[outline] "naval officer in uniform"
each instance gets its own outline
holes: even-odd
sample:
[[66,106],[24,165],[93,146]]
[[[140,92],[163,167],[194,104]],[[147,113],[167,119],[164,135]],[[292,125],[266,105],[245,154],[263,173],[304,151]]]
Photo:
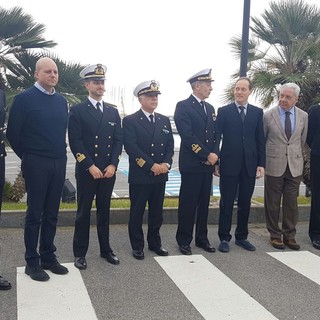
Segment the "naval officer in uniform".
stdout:
[[214,166],[218,158],[219,149],[216,140],[216,125],[215,120],[216,118],[214,106],[205,101],[209,96],[212,90],[212,84],[211,69],[204,69],[191,77],[186,81],[190,83],[192,90],[192,94],[185,100],[178,102],[175,111],[174,118],[178,132],[181,138],[179,158],[179,168],[181,175],[181,183],[179,196],[178,215],[178,226],[176,234],[176,239],[181,253],[187,255],[192,255],[190,244],[193,238],[193,229],[196,220],[195,239],[195,245],[208,252],[215,252],[215,248],[210,243],[207,236],[208,231],[207,228],[208,210],[212,185],[212,175],[214,171]]
[[162,224],[163,216],[163,205],[166,181],[168,180],[168,172],[171,166],[174,152],[174,142],[169,118],[161,114],[154,112],[158,105],[159,83],[153,80],[140,83],[134,90],[134,94],[138,99],[141,106],[140,110],[128,116],[123,119],[124,141],[124,146],[126,151],[129,156],[129,187],[130,201],[129,236],[133,252],[133,257],[140,260],[144,259],[144,236],[142,228],[144,211],[148,202],[148,232],[147,236],[148,248],[152,251],[161,256],[168,256],[168,251],[162,247],[160,235],[160,228]]
[[71,107],[69,119],[68,133],[70,148],[76,159],[76,170],[75,170],[77,189],[77,202],[78,206],[73,241],[73,250],[75,258],[75,266],[79,269],[83,270],[87,268],[86,255],[89,245],[90,215],[92,203],[95,196],[97,212],[97,230],[100,249],[100,256],[112,264],[119,264],[119,260],[111,248],[109,241],[109,227],[110,205],[111,197],[116,177],[116,172],[122,150],[122,134],[121,121],[117,107],[103,101],[103,97],[105,90],[105,79],[106,67],[101,64],[95,64],[87,67],[80,72],[80,76],[83,80],[89,95],[85,101],[75,106]]

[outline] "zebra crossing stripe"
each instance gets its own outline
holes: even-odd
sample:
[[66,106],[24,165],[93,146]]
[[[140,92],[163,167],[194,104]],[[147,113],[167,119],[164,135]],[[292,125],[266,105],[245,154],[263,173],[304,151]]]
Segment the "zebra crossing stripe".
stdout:
[[271,256],[304,276],[314,282],[320,285],[320,272],[319,274],[320,266],[320,257],[308,251],[299,251],[297,252],[266,252]]
[[238,286],[205,258],[201,255],[192,255],[191,257],[183,256],[155,257],[155,259],[167,274],[202,316],[206,320],[255,320],[259,319],[268,320],[273,320],[277,319],[268,311],[248,294]]
[[40,282],[32,280],[24,272],[24,267],[17,267],[17,304],[18,320],[47,320],[66,319],[89,320],[96,320],[98,319],[92,306],[92,304],[84,283],[79,270],[74,267],[72,263],[63,264],[69,269],[68,275],[58,275],[48,272],[50,276],[49,281],[44,282]]

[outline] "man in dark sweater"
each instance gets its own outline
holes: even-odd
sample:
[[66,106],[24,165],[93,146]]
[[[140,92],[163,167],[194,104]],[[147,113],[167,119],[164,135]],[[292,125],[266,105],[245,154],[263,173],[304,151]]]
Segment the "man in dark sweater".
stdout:
[[[45,269],[57,274],[68,274],[68,269],[60,264],[56,258],[54,241],[61,194],[65,179],[66,163],[66,134],[68,114],[67,100],[54,90],[58,80],[58,70],[54,60],[47,58],[40,58],[36,64],[35,77],[37,81],[34,86],[19,94],[15,97],[10,111],[7,132],[7,137],[13,150],[21,159],[21,167],[25,181],[28,208],[26,214],[24,233],[26,267],[25,271],[33,280],[45,281],[50,278]],[[37,249],[39,241],[39,251]]]

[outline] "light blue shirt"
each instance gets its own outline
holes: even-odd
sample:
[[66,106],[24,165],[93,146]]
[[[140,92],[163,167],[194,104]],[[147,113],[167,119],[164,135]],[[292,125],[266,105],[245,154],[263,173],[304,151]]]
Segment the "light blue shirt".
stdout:
[[55,90],[54,87],[52,93],[49,92],[45,89],[37,82],[33,85],[37,88],[37,89],[44,93],[48,95],[52,95],[55,94]]
[[289,110],[285,110],[279,106],[279,110],[280,118],[283,129],[285,129],[285,125],[286,111],[288,111],[290,112],[291,130],[291,135],[294,131],[295,127],[295,106],[294,106]]
[[246,116],[248,103],[241,105],[237,102],[235,100],[235,103],[237,107],[239,114],[241,111],[242,110],[238,107],[243,106],[244,108],[244,113]]

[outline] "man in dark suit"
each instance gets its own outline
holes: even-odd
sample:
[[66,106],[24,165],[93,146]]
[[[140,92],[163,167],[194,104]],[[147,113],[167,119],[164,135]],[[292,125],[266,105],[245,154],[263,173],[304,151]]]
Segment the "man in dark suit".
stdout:
[[158,96],[160,93],[158,82],[153,80],[140,83],[134,90],[134,94],[138,99],[141,105],[141,109],[133,114],[125,117],[123,120],[124,140],[124,146],[126,151],[129,156],[129,189],[130,201],[129,236],[133,252],[133,257],[139,260],[144,259],[144,236],[142,226],[146,203],[148,203],[148,232],[147,236],[148,248],[152,251],[161,256],[168,256],[168,251],[162,247],[160,232],[163,219],[163,205],[165,190],[165,185],[168,178],[168,172],[171,166],[174,149],[174,142],[169,118],[160,114],[154,112],[158,105]]
[[249,78],[241,77],[236,81],[234,91],[235,102],[226,106],[219,108],[218,112],[217,121],[219,136],[222,141],[219,163],[220,165],[216,167],[216,175],[220,176],[220,210],[218,234],[220,239],[219,251],[224,252],[229,252],[229,243],[232,237],[230,233],[231,229],[233,208],[238,188],[237,215],[237,226],[235,232],[235,244],[249,251],[254,251],[255,247],[247,240],[248,232],[248,222],[251,203],[251,199],[254,189],[256,178],[260,178],[264,176],[265,158],[265,144],[263,128],[263,113],[262,109],[248,103],[248,99],[252,91],[252,83]]
[[102,101],[105,90],[105,78],[106,66],[99,64],[87,66],[81,71],[80,75],[89,94],[88,99],[70,109],[68,132],[70,148],[76,159],[77,201],[78,205],[73,242],[73,250],[75,258],[75,266],[83,270],[87,268],[87,263],[85,258],[89,244],[90,217],[92,202],[95,196],[97,212],[97,230],[100,248],[100,256],[104,258],[110,263],[115,265],[119,264],[119,260],[113,252],[109,242],[109,229],[110,203],[113,189],[116,177],[116,171],[122,151],[122,135],[121,120],[118,111],[115,106]]
[[[6,153],[4,139],[4,130],[5,122],[6,110],[5,112],[6,102],[5,94],[1,89],[0,92],[0,219],[1,217],[1,209],[2,203],[3,191],[5,180],[5,159]],[[0,290],[7,290],[11,289],[11,285],[12,284],[0,276]]]
[[213,81],[211,75],[211,69],[206,69],[197,73],[187,80],[190,84],[193,92],[188,99],[178,102],[175,111],[174,118],[178,132],[181,138],[179,158],[179,168],[181,175],[181,183],[179,196],[178,217],[178,226],[176,234],[176,239],[181,253],[187,255],[192,255],[190,244],[193,238],[193,230],[196,219],[195,242],[196,246],[201,248],[208,252],[215,252],[215,248],[210,244],[207,234],[207,224],[210,196],[212,188],[212,175],[214,170],[214,166],[218,158],[218,146],[216,143],[216,126],[215,121],[216,117],[214,107],[205,101],[209,96],[212,90],[211,82]]
[[[44,57],[37,60],[35,74],[36,82],[34,86],[15,96],[10,112],[6,134],[12,148],[21,160],[21,165],[27,193],[27,208],[24,231],[24,238],[26,250],[25,255],[26,264],[25,272],[35,281],[47,281],[51,277],[43,270],[49,270],[54,273],[63,275],[68,273],[68,269],[59,263],[55,254],[56,248],[54,244],[62,189],[65,181],[66,163],[66,133],[68,117],[67,100],[54,90],[58,80],[58,69],[56,64],[52,59]],[[39,244],[39,253],[37,249]]]
[[320,104],[312,106],[309,108],[308,124],[307,143],[310,148],[310,166],[311,188],[311,205],[309,227],[309,236],[311,241],[313,245],[316,249],[320,250]]

